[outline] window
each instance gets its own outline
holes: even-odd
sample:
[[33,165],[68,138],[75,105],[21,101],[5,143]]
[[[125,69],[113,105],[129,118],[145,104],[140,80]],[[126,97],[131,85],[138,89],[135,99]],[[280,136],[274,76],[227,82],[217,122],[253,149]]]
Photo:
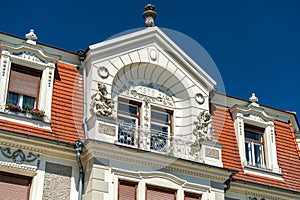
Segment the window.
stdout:
[[201,200],[201,196],[203,195],[199,194],[191,193],[186,193],[186,191],[184,195],[184,200]]
[[176,190],[169,189],[155,186],[149,185],[147,185],[146,188],[146,200],[175,200],[176,198]]
[[118,192],[118,200],[136,200],[137,183],[133,182],[125,181],[121,180],[119,181]]
[[41,75],[41,71],[36,70],[29,68],[24,67],[14,64],[12,64],[11,69],[9,83],[7,99],[7,103],[10,103],[23,109],[26,107],[24,106],[30,107],[30,109],[36,108],[38,103],[39,88]]
[[133,145],[133,147],[136,143],[137,134],[137,130],[139,126],[140,120],[140,108],[141,104],[130,100],[126,100],[121,98],[119,98],[118,107],[118,117],[122,122],[119,127],[118,136],[118,142],[124,144],[129,145]]
[[29,198],[30,185],[31,181],[31,177],[17,175],[8,173],[4,173],[0,172],[0,193],[1,199],[10,200],[16,200],[14,199],[23,200],[28,200]]
[[244,130],[245,134],[245,154],[247,162],[248,165],[262,168],[263,166],[264,168],[264,144],[263,139],[264,129],[248,125],[245,124]]
[[281,170],[278,165],[276,145],[276,136],[274,126],[274,120],[277,118],[272,114],[268,113],[265,109],[258,104],[257,99],[254,94],[248,100],[252,102],[247,106],[235,105],[229,109],[232,115],[236,134],[241,162],[243,165],[244,173],[251,174],[273,178],[280,180],[282,180]]
[[173,127],[171,126],[172,116],[171,111],[153,106],[151,108],[151,149],[154,150],[161,151],[165,151],[167,146],[168,146],[168,141],[170,137],[170,133],[172,133],[171,128]]

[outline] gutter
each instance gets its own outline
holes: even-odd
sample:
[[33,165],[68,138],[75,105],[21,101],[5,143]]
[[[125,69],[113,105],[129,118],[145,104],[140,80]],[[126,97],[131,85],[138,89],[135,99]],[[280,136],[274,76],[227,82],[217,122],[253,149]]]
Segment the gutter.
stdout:
[[79,169],[79,175],[78,192],[78,200],[82,200],[83,183],[84,178],[84,174],[83,167],[81,159],[81,154],[83,150],[83,144],[80,140],[76,140],[75,142],[76,154],[76,158]]

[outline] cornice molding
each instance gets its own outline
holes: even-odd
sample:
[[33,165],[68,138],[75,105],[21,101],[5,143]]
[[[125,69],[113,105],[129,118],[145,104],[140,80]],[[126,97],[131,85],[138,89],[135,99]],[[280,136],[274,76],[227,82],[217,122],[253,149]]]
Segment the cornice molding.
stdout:
[[98,141],[93,141],[89,140],[85,145],[85,152],[83,156],[85,157],[85,161],[94,157],[99,157],[128,163],[129,164],[133,164],[151,167],[154,168],[168,170],[177,173],[204,178],[205,179],[213,180],[219,182],[225,182],[229,176],[232,172],[230,170],[222,168],[212,166],[212,165],[203,164],[177,158],[150,152],[145,152],[141,150],[135,149],[131,149],[124,147],[112,144],[105,143]]

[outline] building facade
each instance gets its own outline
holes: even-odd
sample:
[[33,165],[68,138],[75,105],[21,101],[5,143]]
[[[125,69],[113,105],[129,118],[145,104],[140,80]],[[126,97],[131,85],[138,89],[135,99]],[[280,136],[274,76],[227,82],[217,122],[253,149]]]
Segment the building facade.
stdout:
[[[216,82],[160,29],[154,25],[155,14],[153,6],[148,5],[144,13],[146,28],[142,30],[117,37],[88,47],[86,51],[70,52],[37,42],[37,37],[33,30],[26,34],[25,39],[3,33],[0,34],[1,55],[0,62],[0,199],[25,199],[36,200],[41,199],[130,200],[171,199],[181,200],[208,199],[212,200],[287,199],[300,199],[300,173],[299,126],[295,114],[258,104],[258,99],[253,93],[249,100],[244,100],[218,93],[216,89]],[[202,53],[201,58],[210,58],[208,54]]]

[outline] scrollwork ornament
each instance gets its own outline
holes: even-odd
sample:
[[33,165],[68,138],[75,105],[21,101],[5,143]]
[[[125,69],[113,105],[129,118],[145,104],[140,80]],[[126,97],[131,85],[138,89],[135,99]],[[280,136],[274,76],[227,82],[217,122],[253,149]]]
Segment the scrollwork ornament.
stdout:
[[[26,154],[20,149],[13,151],[12,152],[10,148],[6,148],[0,147],[2,155],[7,158],[10,159],[12,159],[15,163],[19,164],[23,164],[25,162],[33,162],[38,159],[40,155],[39,154],[35,154],[31,152],[30,152]],[[39,160],[38,163],[39,165]]]

